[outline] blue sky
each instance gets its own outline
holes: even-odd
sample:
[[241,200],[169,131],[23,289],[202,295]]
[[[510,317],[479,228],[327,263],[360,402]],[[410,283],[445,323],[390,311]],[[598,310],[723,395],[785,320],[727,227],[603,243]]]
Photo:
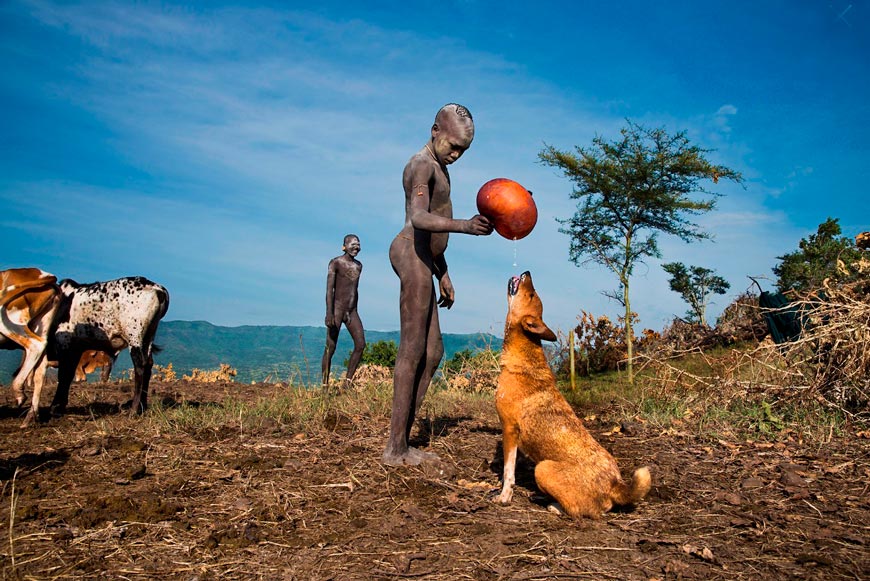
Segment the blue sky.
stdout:
[[[663,260],[713,268],[733,285],[710,309],[714,315],[750,285],[746,275],[770,276],[778,255],[791,251],[828,216],[839,218],[845,235],[870,229],[867,200],[870,72],[870,2],[864,0],[732,2],[431,2],[209,3],[205,4],[12,1],[0,5],[0,267],[33,266],[83,282],[140,274],[166,285],[172,297],[168,320],[207,320],[217,324],[323,325],[326,263],[341,252],[342,237],[352,231],[362,239],[361,317],[368,330],[398,329],[398,282],[388,263],[388,244],[404,223],[401,175],[406,160],[425,143],[436,110],[448,101],[468,105],[477,123],[473,147],[451,168],[455,217],[471,217],[477,188],[494,176],[515,179],[534,192],[539,211],[537,229],[522,241],[452,235],[447,257],[457,294],[456,306],[441,315],[444,332],[502,332],[507,277],[530,269],[545,303],[545,318],[552,327],[567,331],[581,309],[614,317],[621,307],[600,294],[616,287],[614,275],[598,267],[578,268],[568,260],[568,241],[555,220],[572,215],[571,183],[536,161],[544,143],[563,149],[588,145],[596,134],[615,139],[627,118],[648,126],[687,131],[694,144],[715,150],[710,157],[745,174],[745,187],[724,183],[709,186],[722,195],[715,211],[698,220],[716,241],[690,245],[663,237]],[[669,288],[658,259],[636,269],[631,299],[643,326],[658,329],[687,308]]]

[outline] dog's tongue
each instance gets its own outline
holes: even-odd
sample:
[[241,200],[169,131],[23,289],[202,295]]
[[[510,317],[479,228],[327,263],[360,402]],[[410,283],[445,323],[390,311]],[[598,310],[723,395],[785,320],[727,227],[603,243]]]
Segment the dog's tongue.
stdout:
[[509,295],[513,296],[517,293],[521,280],[521,278],[517,276],[513,276],[508,283]]

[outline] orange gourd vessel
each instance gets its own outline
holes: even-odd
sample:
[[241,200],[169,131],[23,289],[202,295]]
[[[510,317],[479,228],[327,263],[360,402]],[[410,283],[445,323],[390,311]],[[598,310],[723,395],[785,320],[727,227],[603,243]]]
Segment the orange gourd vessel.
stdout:
[[477,205],[479,213],[492,221],[495,229],[502,236],[510,240],[516,240],[526,237],[533,229],[537,220],[537,208],[530,192],[517,182],[504,178],[496,178],[485,183],[480,189],[477,195]]

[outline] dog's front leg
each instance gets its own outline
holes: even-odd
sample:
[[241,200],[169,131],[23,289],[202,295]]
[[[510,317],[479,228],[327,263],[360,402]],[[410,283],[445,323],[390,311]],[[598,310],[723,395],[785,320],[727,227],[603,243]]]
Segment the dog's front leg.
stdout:
[[508,504],[512,501],[513,487],[515,483],[515,469],[518,447],[518,439],[514,431],[505,431],[503,434],[503,455],[504,459],[503,480],[503,486],[497,501],[503,504]]

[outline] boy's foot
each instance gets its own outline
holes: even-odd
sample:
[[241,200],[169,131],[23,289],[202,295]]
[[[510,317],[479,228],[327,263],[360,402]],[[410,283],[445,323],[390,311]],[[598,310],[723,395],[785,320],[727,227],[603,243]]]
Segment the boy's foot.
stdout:
[[424,463],[439,462],[440,458],[436,454],[429,452],[425,452],[413,447],[409,447],[404,453],[396,454],[385,451],[382,458],[383,463],[390,466],[416,466]]

